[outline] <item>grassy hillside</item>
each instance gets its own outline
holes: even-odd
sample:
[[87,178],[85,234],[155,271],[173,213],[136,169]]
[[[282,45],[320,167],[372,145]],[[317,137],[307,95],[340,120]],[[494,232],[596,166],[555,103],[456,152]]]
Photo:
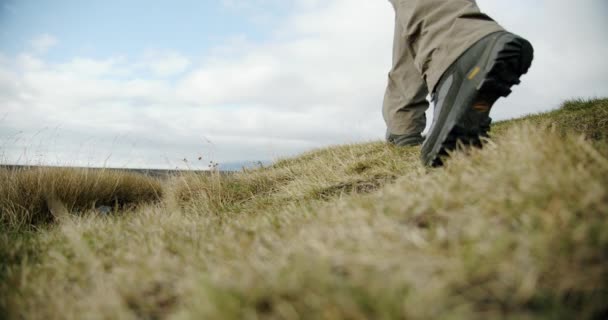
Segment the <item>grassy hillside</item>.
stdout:
[[[456,153],[443,169],[424,169],[418,159],[419,147],[395,148],[380,142],[336,147],[310,152],[297,158],[278,161],[270,167],[229,175],[181,175],[165,181],[109,172],[37,170],[20,172],[0,171],[0,317],[32,319],[470,319],[606,319],[608,313],[608,100],[570,101],[557,111],[498,124],[484,149]],[[110,214],[97,211],[99,203],[115,208]]]

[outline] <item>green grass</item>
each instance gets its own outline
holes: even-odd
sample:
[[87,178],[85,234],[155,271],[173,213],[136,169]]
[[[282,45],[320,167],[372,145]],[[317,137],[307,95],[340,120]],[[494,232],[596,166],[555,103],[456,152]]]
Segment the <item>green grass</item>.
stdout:
[[[340,146],[313,151],[296,158],[281,160],[269,167],[228,175],[183,175],[164,181],[132,176],[119,179],[108,171],[94,177],[82,172],[39,171],[2,174],[11,178],[0,187],[1,228],[0,241],[0,317],[35,319],[107,318],[134,319],[485,319],[602,319],[608,316],[608,122],[608,99],[570,101],[557,111],[496,124],[493,139],[483,149],[455,153],[443,169],[426,169],[418,161],[419,148],[395,148],[380,142]],[[112,215],[102,215],[89,208],[98,202],[119,203]]]

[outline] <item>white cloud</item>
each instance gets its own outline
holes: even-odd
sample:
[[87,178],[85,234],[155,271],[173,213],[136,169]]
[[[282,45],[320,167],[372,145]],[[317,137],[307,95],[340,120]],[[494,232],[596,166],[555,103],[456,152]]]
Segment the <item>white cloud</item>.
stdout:
[[[381,99],[387,68],[390,62],[391,31],[390,5],[380,2],[357,1],[357,5],[351,5],[352,1],[333,1],[321,12],[306,11],[285,23],[278,41],[258,46],[243,45],[235,50],[241,55],[217,56],[211,57],[197,70],[193,72],[180,83],[179,93],[186,100],[203,104],[252,104],[263,105],[273,108],[306,110],[303,108],[328,107],[376,114],[380,111],[360,104],[361,100]],[[343,15],[350,19],[339,19]]]
[[165,77],[177,75],[184,72],[191,64],[191,60],[179,53],[174,51],[150,51],[145,54],[142,63],[142,67],[150,69],[156,76]]
[[[7,114],[7,120],[0,128],[0,145],[21,130],[32,135],[42,128],[60,126],[62,134],[47,130],[46,138],[57,148],[44,147],[50,158],[88,164],[98,164],[110,155],[110,165],[176,166],[182,158],[194,159],[203,154],[217,161],[256,160],[290,155],[312,148],[332,144],[379,139],[384,135],[381,107],[387,73],[390,67],[393,14],[388,1],[350,0],[297,0],[292,15],[283,17],[273,38],[262,43],[255,43],[241,37],[228,39],[199,60],[181,55],[178,50],[145,52],[136,60],[118,56],[99,59],[76,57],[60,64],[47,62],[37,54],[49,48],[53,40],[29,53],[14,57],[0,57],[0,116]],[[536,60],[530,73],[509,99],[500,100],[493,114],[502,119],[556,107],[562,100],[577,96],[608,96],[607,56],[608,44],[600,28],[593,27],[605,23],[593,7],[601,0],[592,0],[572,6],[564,0],[513,1],[479,0],[480,7],[509,29],[528,37],[536,47]],[[20,157],[33,140],[24,138],[6,148],[5,156],[14,159]],[[242,9],[257,3],[232,0],[231,5]],[[273,6],[273,0],[260,1],[260,5]]]
[[121,76],[119,75],[127,76],[131,74],[131,68],[127,63],[125,58],[121,57],[115,57],[104,59],[93,59],[89,58],[75,57],[68,62],[54,66],[54,69],[63,73],[68,73],[90,78],[99,78],[107,76]]
[[512,0],[507,2],[492,0],[479,0],[479,6],[507,28],[529,39],[535,47],[535,59],[528,75],[523,78],[522,85],[514,88],[513,94],[507,99],[499,100],[492,113],[495,117],[501,119],[516,117],[524,114],[544,111],[559,106],[564,100],[579,97],[583,98],[608,96],[608,60],[603,57],[608,56],[608,42],[604,32],[608,27],[608,23],[605,19],[605,0],[590,0],[578,2],[575,6],[568,0]]
[[25,70],[37,70],[43,68],[45,64],[44,63],[41,59],[31,54],[24,53],[20,54],[19,54],[16,60],[16,64]]
[[32,49],[35,53],[42,54],[47,52],[51,47],[55,46],[58,42],[56,38],[51,35],[47,34],[43,34],[31,40],[30,43]]

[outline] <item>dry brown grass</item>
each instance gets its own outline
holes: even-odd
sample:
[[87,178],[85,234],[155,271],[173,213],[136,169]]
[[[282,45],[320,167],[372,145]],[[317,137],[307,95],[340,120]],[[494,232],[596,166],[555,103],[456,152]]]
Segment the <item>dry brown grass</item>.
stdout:
[[35,168],[0,169],[0,224],[10,228],[21,228],[48,223],[56,219],[53,214],[58,215],[61,207],[72,213],[80,213],[94,209],[100,206],[107,206],[119,210],[129,209],[141,203],[148,203],[160,200],[162,196],[162,190],[160,181],[137,174],[111,170],[97,169]]
[[606,99],[587,102],[572,102],[560,111],[498,125],[495,138],[482,150],[455,154],[444,169],[426,169],[419,164],[417,148],[394,148],[381,143],[342,146],[314,151],[293,159],[279,161],[271,167],[229,175],[184,175],[163,184],[163,202],[141,206],[127,214],[108,216],[87,213],[68,216],[49,228],[0,235],[0,313],[8,318],[51,319],[494,319],[604,319],[608,314],[608,156],[606,134]]

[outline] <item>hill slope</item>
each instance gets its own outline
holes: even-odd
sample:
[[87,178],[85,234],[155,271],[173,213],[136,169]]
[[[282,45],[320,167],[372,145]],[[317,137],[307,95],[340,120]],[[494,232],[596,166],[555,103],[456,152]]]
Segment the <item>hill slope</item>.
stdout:
[[[8,318],[49,319],[91,318],[152,319],[243,319],[395,318],[410,319],[602,319],[608,316],[608,135],[608,100],[570,101],[558,111],[496,124],[494,137],[483,150],[455,153],[444,169],[426,169],[418,161],[419,148],[394,148],[381,143],[340,146],[314,151],[293,159],[282,160],[269,167],[230,175],[182,175],[167,181],[111,173],[92,176],[86,172],[0,172],[4,182],[0,190],[2,233],[0,237],[0,314]],[[116,211],[105,215],[94,209],[101,202],[114,206]]]

